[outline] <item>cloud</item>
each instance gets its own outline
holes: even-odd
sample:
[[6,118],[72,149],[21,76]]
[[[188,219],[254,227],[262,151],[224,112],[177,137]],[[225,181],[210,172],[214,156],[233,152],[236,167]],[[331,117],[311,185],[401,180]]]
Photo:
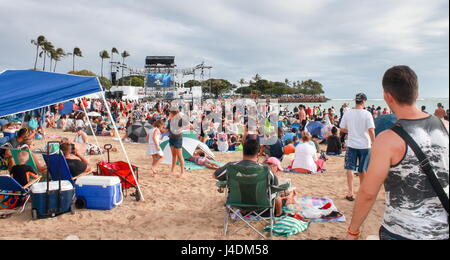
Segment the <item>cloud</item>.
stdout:
[[[143,67],[146,55],[176,55],[178,67],[190,67],[204,61],[213,66],[212,77],[225,78],[235,83],[241,78],[249,79],[257,73],[272,80],[305,80],[311,78],[321,81],[324,85],[328,96],[335,98],[347,98],[362,90],[374,97],[381,97],[380,85],[382,74],[391,66],[401,64],[410,65],[418,74],[425,89],[421,92],[425,96],[448,96],[449,74],[449,17],[447,0],[396,0],[361,1],[339,0],[285,0],[281,1],[265,0],[190,0],[142,1],[96,0],[62,1],[52,0],[34,1],[30,0],[12,1],[0,0],[0,68],[29,68],[33,66],[35,50],[29,41],[42,33],[56,45],[70,51],[76,46],[83,50],[84,58],[76,59],[77,68],[85,68],[100,73],[100,59],[97,54],[102,50],[116,47],[121,51],[126,50],[131,53],[127,63],[138,68]],[[71,69],[71,58],[67,58],[58,64],[58,71],[65,72]]]

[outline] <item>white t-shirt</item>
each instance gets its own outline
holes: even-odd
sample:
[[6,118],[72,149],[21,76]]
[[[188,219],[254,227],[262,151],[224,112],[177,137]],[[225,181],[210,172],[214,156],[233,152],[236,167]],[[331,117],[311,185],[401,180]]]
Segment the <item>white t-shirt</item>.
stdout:
[[371,129],[375,129],[374,121],[372,115],[368,111],[361,109],[351,109],[345,113],[343,117],[341,122],[340,127],[348,130],[348,147],[355,149],[371,149],[371,141],[368,130]]
[[295,150],[295,159],[292,168],[295,169],[300,169],[298,168],[304,169],[310,171],[314,173],[317,172],[317,165],[315,162],[317,159],[317,152],[315,146],[313,146],[308,143],[298,144]]

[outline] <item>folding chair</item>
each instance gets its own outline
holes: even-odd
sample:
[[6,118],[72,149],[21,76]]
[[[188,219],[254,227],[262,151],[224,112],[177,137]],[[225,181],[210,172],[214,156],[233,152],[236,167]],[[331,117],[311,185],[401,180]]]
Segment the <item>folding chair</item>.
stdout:
[[30,198],[29,191],[25,189],[13,178],[9,176],[0,176],[0,207],[2,208],[0,211],[0,216],[10,215],[15,214],[20,214],[25,210],[26,205]]
[[51,180],[56,181],[60,181],[58,180],[65,181],[63,180],[69,181],[73,184],[75,183],[71,174],[70,169],[65,158],[62,154],[58,153],[60,154],[50,154],[52,155],[44,154],[43,156],[44,160],[46,163],[48,170],[49,173],[51,177]]
[[18,158],[18,156],[20,152],[27,152],[29,155],[29,159],[26,163],[26,165],[30,166],[35,172],[35,173],[39,174],[40,173],[38,168],[30,151],[31,150],[29,150],[11,149],[10,151],[12,155],[14,161],[17,166],[19,161]]
[[[269,167],[244,167],[236,165],[232,165],[227,168],[227,175],[226,188],[229,192],[225,192],[226,196],[225,210],[224,231],[225,236],[227,236],[229,222],[233,214],[239,218],[239,220],[244,221],[245,225],[234,231],[231,235],[236,233],[248,226],[265,239],[270,238],[272,235],[274,220],[274,210],[276,193],[285,190],[289,189],[289,184],[281,186],[276,186],[270,185],[270,171]],[[252,225],[251,222],[262,220],[271,226],[269,238]],[[263,217],[264,213],[269,213],[271,217]],[[223,188],[223,183],[218,183],[219,188]],[[247,218],[251,216],[258,220],[251,220]],[[240,210],[246,213],[240,215]]]

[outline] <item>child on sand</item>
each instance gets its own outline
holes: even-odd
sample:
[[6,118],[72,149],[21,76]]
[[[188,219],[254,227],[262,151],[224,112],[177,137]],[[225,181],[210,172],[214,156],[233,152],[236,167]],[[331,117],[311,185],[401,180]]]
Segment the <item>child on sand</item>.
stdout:
[[[41,177],[36,174],[34,170],[30,166],[26,165],[26,164],[29,159],[29,155],[27,152],[23,151],[18,154],[18,165],[13,166],[10,173],[13,178],[25,189],[29,188],[30,186],[39,181]],[[32,182],[31,178],[33,178]]]
[[147,138],[149,142],[148,154],[152,156],[153,160],[152,167],[151,171],[153,176],[156,176],[157,172],[157,169],[164,157],[164,154],[160,146],[161,129],[163,128],[164,124],[165,123],[161,120],[157,120],[154,124],[154,128],[151,129],[147,137]]
[[188,157],[188,161],[192,162],[198,165],[207,167],[207,168],[216,170],[220,168],[220,166],[215,163],[211,161],[206,157],[205,153],[200,151],[201,152],[195,152],[193,156],[189,158]]

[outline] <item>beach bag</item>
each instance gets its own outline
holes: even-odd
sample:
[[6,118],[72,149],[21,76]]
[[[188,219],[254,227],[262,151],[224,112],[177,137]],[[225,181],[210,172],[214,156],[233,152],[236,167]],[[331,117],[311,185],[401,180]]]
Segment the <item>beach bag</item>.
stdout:
[[[449,212],[449,199],[444,189],[437,178],[429,159],[424,153],[420,147],[408,133],[397,123],[392,129],[395,133],[399,135],[413,151],[418,159],[420,163],[420,167],[422,171],[426,174],[432,186],[444,208],[448,216]],[[450,222],[448,218],[448,223]]]
[[103,152],[101,148],[95,145],[89,144],[88,145],[87,143],[86,148],[87,151],[86,151],[88,155],[101,155]]
[[[287,237],[292,236],[304,231],[309,227],[309,223],[308,222],[304,222],[288,216],[285,216],[278,218],[273,226],[273,233],[275,236],[282,237]],[[264,232],[270,232],[270,225],[264,228]]]
[[35,118],[31,118],[29,122],[28,123],[28,128],[31,128],[29,129],[34,130],[38,128],[38,123],[36,119]]

